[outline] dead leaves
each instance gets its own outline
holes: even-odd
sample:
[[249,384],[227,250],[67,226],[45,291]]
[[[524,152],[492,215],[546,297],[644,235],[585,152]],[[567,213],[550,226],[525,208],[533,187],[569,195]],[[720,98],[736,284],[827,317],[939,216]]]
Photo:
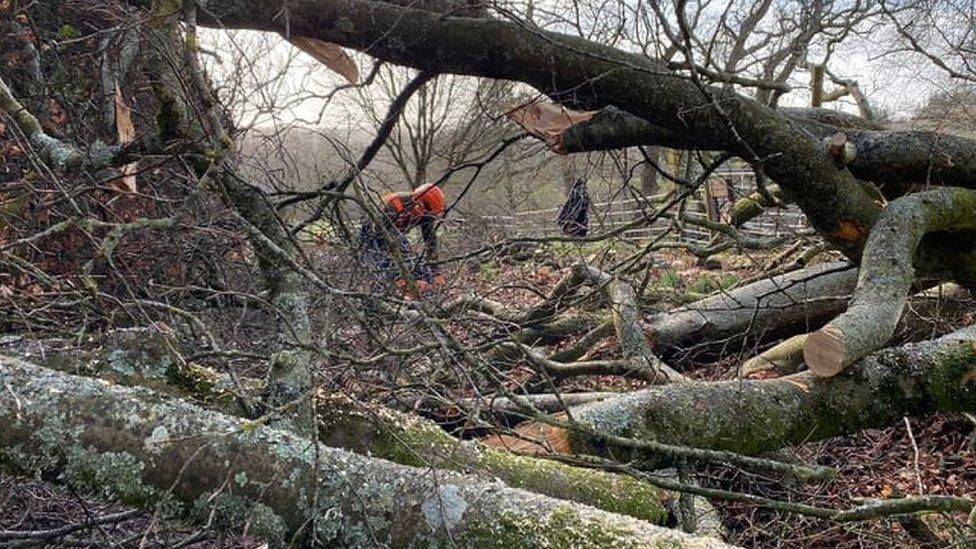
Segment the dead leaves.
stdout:
[[43,129],[49,133],[56,133],[62,131],[68,124],[70,120],[68,112],[60,102],[52,98],[47,100],[46,108],[47,118],[43,125]]
[[[4,140],[0,142],[0,166],[5,166],[8,160],[21,156],[24,153],[15,140]],[[7,129],[7,125],[0,120],[0,139],[6,138]],[[0,200],[0,208],[2,208],[2,200]]]
[[358,67],[355,62],[343,48],[336,44],[312,38],[294,36],[288,38],[289,42],[346,79],[351,84],[357,84],[359,77]]
[[[136,134],[133,122],[131,109],[125,102],[120,87],[116,83],[115,96],[115,114],[116,126],[119,144],[124,145],[132,142],[135,138]],[[133,193],[137,192],[136,172],[138,163],[130,163],[122,167],[122,176],[109,183],[115,190],[125,193]]]
[[537,101],[511,109],[505,115],[510,119],[520,125],[530,134],[545,141],[548,147],[555,152],[562,154],[566,152],[562,144],[562,133],[572,126],[589,120],[595,115],[597,111],[575,111],[553,103],[546,103]]
[[830,236],[835,239],[850,243],[856,243],[865,240],[867,236],[867,230],[858,223],[851,220],[839,220],[838,227]]

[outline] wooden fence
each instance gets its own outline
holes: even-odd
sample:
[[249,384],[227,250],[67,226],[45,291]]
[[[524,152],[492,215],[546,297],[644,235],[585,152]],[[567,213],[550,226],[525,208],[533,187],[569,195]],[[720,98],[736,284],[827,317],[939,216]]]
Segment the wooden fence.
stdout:
[[[628,226],[645,217],[653,217],[665,203],[667,196],[661,195],[647,199],[631,199],[591,204],[589,230],[590,235],[610,233]],[[560,208],[545,209],[517,212],[510,215],[484,216],[479,220],[500,237],[547,237],[562,234],[556,221]],[[664,233],[670,233],[663,240],[698,245],[707,244],[714,235],[709,229],[689,223],[683,223],[680,231],[675,227],[673,210],[657,217],[651,225],[641,224],[621,231],[616,237],[639,242],[658,238]],[[793,234],[809,227],[805,216],[795,207],[784,209],[771,209],[740,227],[739,232],[747,236],[762,238]],[[695,209],[686,210],[684,215],[693,220],[704,220],[708,217],[702,209],[700,200],[689,200],[687,206]]]

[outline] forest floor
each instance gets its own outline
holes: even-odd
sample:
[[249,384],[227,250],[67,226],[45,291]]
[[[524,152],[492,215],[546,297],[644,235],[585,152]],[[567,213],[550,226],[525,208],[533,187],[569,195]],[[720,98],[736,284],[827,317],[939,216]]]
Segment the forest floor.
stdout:
[[[738,471],[708,469],[699,471],[701,482],[761,495],[833,508],[847,508],[857,505],[859,499],[924,494],[966,495],[976,493],[976,454],[973,450],[973,422],[961,415],[939,415],[782,451],[785,457],[836,467],[837,477],[831,481],[813,485],[786,487],[774,480]],[[112,522],[80,529],[66,536],[57,536],[49,530],[81,524],[93,517],[122,512],[128,509],[71,491],[44,480],[0,475],[0,547],[260,547],[262,542],[240,531],[228,536],[131,510]],[[716,502],[729,533],[729,542],[747,547],[863,548],[868,547],[932,547],[918,540],[918,526],[889,520],[843,525],[756,508],[750,505]],[[562,272],[553,265],[525,262],[489,261],[450,272],[448,285],[440,298],[471,292],[521,310],[531,305],[557,282]],[[661,266],[647,286],[657,301],[646,306],[662,311],[698,295],[711,293],[755,275],[763,267],[765,257],[725,257],[720,268],[700,269],[692,257],[677,253],[660,256]],[[560,386],[563,391],[632,390],[641,386],[640,382],[604,376],[568,380]],[[731,356],[719,363],[704,365],[692,372],[693,378],[705,380],[729,379],[741,357]],[[372,396],[383,380],[353,379],[349,368],[344,370],[343,390]],[[612,338],[594,347],[589,358],[611,358],[616,351]],[[929,516],[926,527],[938,532],[949,526],[951,521]],[[10,531],[34,531],[34,540],[10,540]],[[914,538],[905,528],[916,531]],[[515,367],[512,376],[521,375]],[[455,397],[471,396],[459,392]]]

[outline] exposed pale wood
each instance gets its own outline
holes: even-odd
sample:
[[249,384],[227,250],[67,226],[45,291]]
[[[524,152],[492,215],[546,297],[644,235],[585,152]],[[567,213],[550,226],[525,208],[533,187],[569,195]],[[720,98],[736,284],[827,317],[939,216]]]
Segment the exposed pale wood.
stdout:
[[803,361],[803,349],[809,334],[799,334],[781,342],[769,349],[746,361],[740,366],[739,374],[744,377],[748,377],[761,371],[772,371],[779,375],[792,374],[799,370]]
[[[953,241],[944,239],[949,235],[936,235],[940,231],[976,231],[976,191],[961,188],[945,187],[909,195],[892,201],[872,229],[866,245],[855,292],[847,310],[808,338],[804,353],[805,362],[812,371],[823,376],[835,375],[859,359],[885,345],[893,336],[901,318],[912,287],[917,282],[916,265],[928,270],[941,264],[934,258],[919,252],[926,235],[933,235],[933,246],[952,245]],[[960,254],[950,265],[942,268],[942,276],[955,276],[962,283],[976,284],[976,273],[971,264],[973,259]]]
[[812,371],[818,375],[827,377],[835,375],[840,372],[848,362],[850,358],[845,349],[844,342],[844,335],[839,327],[829,325],[809,335],[803,350],[804,359]]

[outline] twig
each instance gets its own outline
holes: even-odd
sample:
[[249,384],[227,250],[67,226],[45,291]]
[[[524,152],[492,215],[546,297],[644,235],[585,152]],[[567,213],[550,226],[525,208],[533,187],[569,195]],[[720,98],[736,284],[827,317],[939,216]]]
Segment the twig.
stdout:
[[924,493],[924,489],[919,466],[920,451],[913,433],[912,427],[908,417],[903,417],[909,439],[913,449],[913,461],[914,469],[918,485],[918,490],[920,495]]
[[135,509],[131,509],[122,512],[95,517],[81,522],[47,530],[0,530],[0,541],[17,540],[48,540],[62,537],[74,532],[100,525],[111,524],[125,521],[139,514],[141,510]]

